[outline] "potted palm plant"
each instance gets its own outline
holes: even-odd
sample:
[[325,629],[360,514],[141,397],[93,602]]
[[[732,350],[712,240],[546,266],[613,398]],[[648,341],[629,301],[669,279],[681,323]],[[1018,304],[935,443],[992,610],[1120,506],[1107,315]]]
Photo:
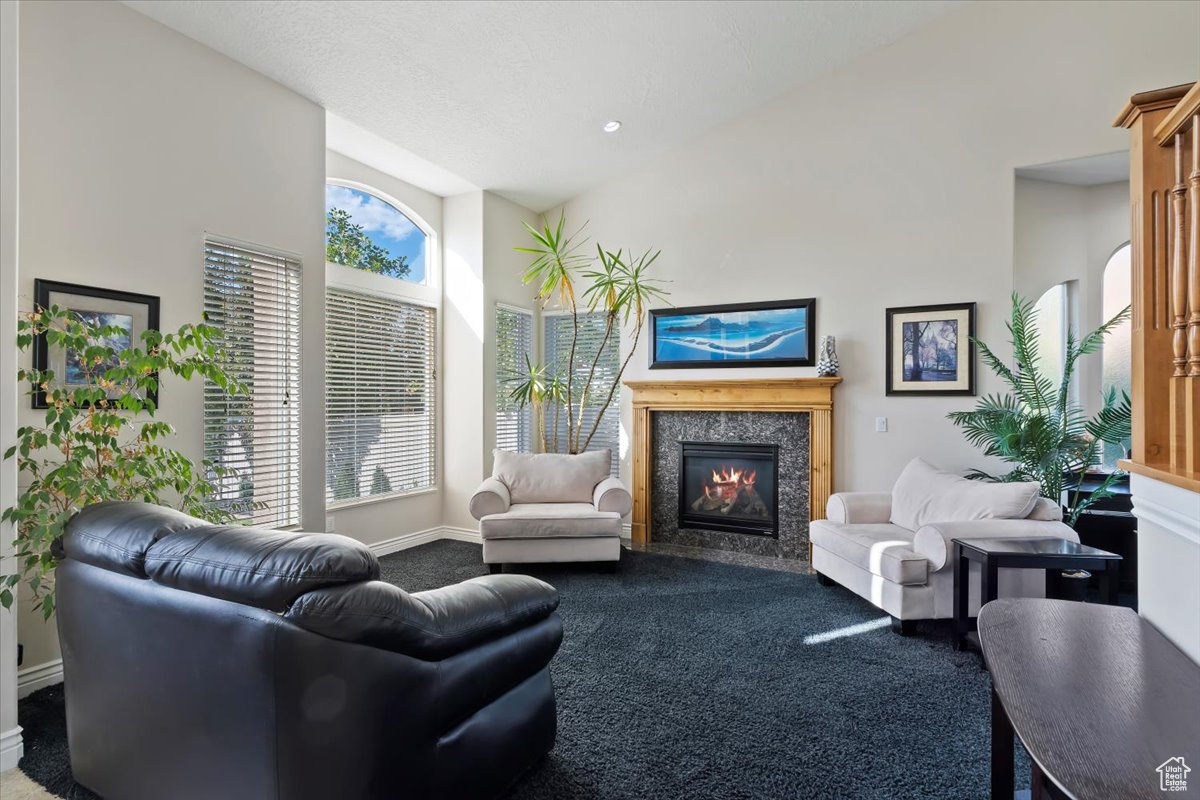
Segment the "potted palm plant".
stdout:
[[[1080,360],[1099,351],[1107,335],[1129,317],[1129,307],[1081,338],[1068,329],[1061,378],[1056,382],[1047,376],[1038,349],[1037,311],[1033,303],[1013,294],[1011,318],[1007,324],[1013,351],[1013,365],[1004,362],[986,343],[973,338],[985,363],[1007,385],[1008,392],[982,397],[973,410],[952,412],[948,416],[972,444],[983,449],[985,455],[995,457],[1012,466],[1009,470],[997,475],[974,469],[967,477],[996,481],[1038,481],[1042,495],[1064,506],[1064,520],[1074,528],[1084,510],[1113,494],[1113,489],[1126,475],[1118,471],[1105,473],[1088,493],[1081,490],[1086,477],[1100,466],[1105,443],[1126,450],[1131,434],[1130,397],[1112,387],[1105,392],[1101,409],[1091,416],[1072,398],[1070,388]],[[1083,595],[1086,579],[1069,583],[1065,593]]]

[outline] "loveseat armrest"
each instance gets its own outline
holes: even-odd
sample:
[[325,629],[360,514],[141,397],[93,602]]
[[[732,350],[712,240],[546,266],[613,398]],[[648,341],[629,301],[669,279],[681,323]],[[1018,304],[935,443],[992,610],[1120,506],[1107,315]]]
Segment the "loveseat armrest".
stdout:
[[832,523],[855,524],[859,523],[868,524],[886,523],[890,521],[891,507],[891,494],[887,492],[840,492],[830,496],[827,502],[826,517]]
[[469,511],[476,520],[480,520],[486,515],[507,513],[511,505],[511,495],[507,486],[501,481],[494,477],[489,477],[483,481],[469,501]]
[[597,510],[601,512],[614,512],[623,517],[632,511],[632,497],[622,481],[615,477],[609,477],[600,482],[594,490],[593,503]]
[[309,592],[296,600],[284,617],[310,631],[339,640],[355,642],[404,654],[424,661],[440,661],[522,629],[532,627],[554,613],[560,600],[554,587],[526,575],[488,575],[434,590],[411,594],[383,581],[368,581]]
[[952,563],[953,540],[977,538],[1060,538],[1078,543],[1078,536],[1072,528],[1062,522],[1026,519],[984,519],[978,520],[932,523],[922,526],[914,535],[913,550],[929,559],[931,574]]

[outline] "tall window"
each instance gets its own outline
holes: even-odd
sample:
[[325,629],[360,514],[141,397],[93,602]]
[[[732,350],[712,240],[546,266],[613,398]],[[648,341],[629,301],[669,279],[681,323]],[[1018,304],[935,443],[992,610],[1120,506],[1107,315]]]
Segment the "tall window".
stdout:
[[[1107,394],[1111,390],[1115,390],[1118,396],[1131,391],[1131,322],[1127,320],[1109,333],[1104,342],[1102,352],[1102,391]],[[1130,304],[1132,283],[1130,243],[1126,243],[1115,251],[1106,265],[1103,277],[1102,313],[1105,321],[1109,320]],[[1103,458],[1106,466],[1115,467],[1117,459],[1125,457],[1122,444],[1106,444]]]
[[[585,433],[591,430],[619,370],[619,334],[614,331],[596,362],[596,370],[583,420]],[[574,382],[576,393],[582,387],[603,340],[606,322],[604,312],[579,314],[580,328],[576,351]],[[572,323],[570,314],[545,314],[544,319],[544,360],[548,367],[565,375],[572,338]],[[619,442],[619,387],[605,410],[598,429],[586,450],[610,449],[612,453],[611,473],[617,475]],[[565,441],[567,429],[566,418],[560,415],[557,434],[561,443]],[[554,438],[553,415],[548,409],[546,413],[547,440]],[[578,394],[574,399],[578,403]]]
[[511,396],[514,384],[527,370],[526,358],[533,362],[533,315],[531,311],[500,305],[496,306],[496,448],[522,452],[531,452],[534,448],[533,409],[528,405],[522,408]]
[[204,385],[204,458],[231,472],[213,480],[218,490],[214,501],[238,516],[258,524],[279,528],[300,523],[300,479],[300,342],[301,272],[298,260],[257,248],[206,238],[204,273],[204,305],[208,323],[223,330],[231,375],[247,386],[249,394],[232,395],[209,381]]
[[433,487],[436,479],[436,310],[427,306],[331,286],[326,294],[327,501],[332,505],[369,497],[396,495]]
[[1061,382],[1065,365],[1066,340],[1069,323],[1068,312],[1068,283],[1060,283],[1047,290],[1036,303],[1037,319],[1039,365],[1042,373],[1057,387]]
[[429,237],[414,221],[383,199],[363,190],[335,184],[326,184],[326,258],[328,262],[415,283],[425,283],[427,279]]

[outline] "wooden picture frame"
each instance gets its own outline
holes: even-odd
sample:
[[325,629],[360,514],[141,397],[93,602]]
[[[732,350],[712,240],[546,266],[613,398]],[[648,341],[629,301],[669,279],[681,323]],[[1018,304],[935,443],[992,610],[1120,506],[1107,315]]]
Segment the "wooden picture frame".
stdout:
[[[976,334],[975,320],[976,304],[972,302],[886,308],[886,395],[973,396],[977,393],[975,372],[976,350],[973,340]],[[912,364],[912,344],[917,343],[916,368]]]
[[[815,364],[815,298],[656,309],[650,310],[649,329],[649,369],[759,367],[807,367]],[[736,342],[726,342],[732,333],[738,335]],[[782,352],[778,357],[771,352]]]

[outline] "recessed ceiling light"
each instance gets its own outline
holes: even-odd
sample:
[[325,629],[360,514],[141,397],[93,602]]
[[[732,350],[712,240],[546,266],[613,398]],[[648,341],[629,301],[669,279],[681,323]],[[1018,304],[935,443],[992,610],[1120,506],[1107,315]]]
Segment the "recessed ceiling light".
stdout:
[[605,133],[612,133],[617,131],[621,128],[622,124],[619,120],[610,120],[604,124],[603,129]]

